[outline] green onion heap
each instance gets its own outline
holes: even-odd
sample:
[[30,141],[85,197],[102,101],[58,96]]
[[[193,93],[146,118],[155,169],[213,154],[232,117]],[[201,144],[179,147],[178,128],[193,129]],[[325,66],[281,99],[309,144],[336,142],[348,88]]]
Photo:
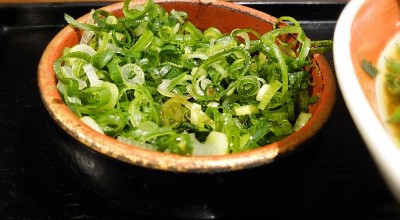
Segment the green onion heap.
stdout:
[[[290,17],[282,17],[278,19],[273,30],[262,35],[251,29],[236,29],[226,35],[213,27],[201,31],[188,20],[186,12],[173,10],[169,12],[151,0],[133,8],[129,7],[131,0],[125,0],[123,8],[124,17],[116,17],[112,14],[103,10],[94,10],[90,19],[84,24],[78,22],[70,16],[65,15],[66,22],[83,31],[80,43],[70,48],[65,48],[63,55],[53,64],[58,81],[57,87],[64,100],[71,110],[87,124],[96,130],[126,143],[153,150],[184,155],[222,155],[250,150],[274,142],[287,136],[303,126],[311,117],[307,107],[317,101],[317,97],[309,97],[309,90],[312,85],[310,55],[331,50],[332,41],[310,41],[296,20]],[[281,40],[281,36],[291,34],[294,40],[289,43]],[[287,21],[290,25],[279,27],[278,22]]]

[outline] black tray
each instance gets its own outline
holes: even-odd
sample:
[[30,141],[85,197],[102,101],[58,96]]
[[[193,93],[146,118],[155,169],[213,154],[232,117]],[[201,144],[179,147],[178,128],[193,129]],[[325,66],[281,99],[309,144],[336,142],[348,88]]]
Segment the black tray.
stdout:
[[[46,45],[66,23],[63,18],[64,12],[77,17],[108,3],[50,3],[48,4],[0,4],[0,98],[0,219],[147,219],[142,216],[108,201],[95,193],[81,181],[75,177],[67,165],[62,162],[51,141],[45,123],[48,117],[41,103],[36,82],[36,73],[40,57]],[[237,217],[243,219],[265,218],[282,219],[302,219],[307,217],[311,219],[349,218],[366,219],[400,219],[400,207],[395,202],[383,180],[357,131],[338,89],[338,97],[328,134],[312,166],[297,186],[298,190],[278,198],[273,206]],[[290,15],[299,20],[311,39],[332,39],[336,21],[345,4],[313,1],[309,2],[293,1],[269,3],[264,2],[240,3],[261,10],[274,16]],[[327,56],[333,68],[332,54],[328,52]]]

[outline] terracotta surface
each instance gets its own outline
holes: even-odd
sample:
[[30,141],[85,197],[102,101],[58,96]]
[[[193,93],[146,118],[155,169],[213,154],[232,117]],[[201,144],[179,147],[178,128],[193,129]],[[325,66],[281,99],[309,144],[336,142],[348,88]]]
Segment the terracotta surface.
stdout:
[[[70,27],[66,27],[53,39],[46,49],[40,62],[38,72],[38,83],[42,99],[52,118],[71,135],[84,144],[96,151],[109,156],[135,165],[164,170],[188,172],[217,172],[242,169],[270,163],[280,154],[303,144],[316,134],[325,124],[330,116],[335,102],[336,88],[336,82],[331,69],[325,57],[321,55],[315,55],[315,61],[321,71],[313,70],[313,79],[317,84],[312,93],[320,96],[320,103],[315,105],[311,109],[313,115],[308,124],[297,132],[278,142],[251,151],[224,156],[200,157],[188,157],[152,151],[130,146],[117,141],[110,137],[99,134],[80,121],[68,108],[63,102],[56,88],[56,80],[53,70],[53,63],[61,54],[62,49],[76,44],[80,34]],[[200,27],[213,26],[225,31],[229,31],[237,27],[253,28],[261,33],[271,29],[271,23],[275,18],[261,12],[228,2],[212,2],[184,0],[170,1],[158,2],[168,9],[173,8],[187,11],[192,22]],[[122,2],[103,8],[114,13],[121,12]],[[79,21],[85,21],[88,16],[84,16]],[[144,2],[137,1],[136,5]]]
[[399,5],[400,1],[396,0],[392,0],[378,1],[370,0],[365,3],[357,14],[352,26],[352,37],[351,42],[352,60],[359,82],[376,114],[379,115],[375,89],[375,80],[368,75],[362,68],[361,63],[363,59],[371,61],[374,66],[376,66],[381,53],[383,49],[390,39],[394,36],[396,32],[400,31],[400,27],[399,23],[400,19]]

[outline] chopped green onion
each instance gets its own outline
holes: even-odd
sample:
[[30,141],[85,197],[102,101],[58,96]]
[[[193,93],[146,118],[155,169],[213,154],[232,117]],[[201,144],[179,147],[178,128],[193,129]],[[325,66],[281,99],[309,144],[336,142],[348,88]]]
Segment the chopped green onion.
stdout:
[[308,121],[311,117],[312,115],[309,113],[301,112],[298,116],[296,121],[294,127],[293,127],[295,131],[296,131],[303,127]]
[[[63,55],[55,62],[54,69],[58,82],[57,87],[64,101],[81,120],[97,131],[113,137],[122,142],[153,150],[184,155],[222,155],[250,150],[271,143],[287,136],[305,125],[312,115],[308,112],[308,106],[319,97],[309,96],[311,74],[308,70],[312,69],[311,54],[329,51],[333,45],[331,40],[311,41],[305,34],[298,21],[291,17],[286,16],[278,18],[271,32],[259,33],[252,29],[235,29],[229,33],[223,33],[213,26],[202,31],[188,20],[188,14],[182,11],[172,10],[168,12],[160,6],[149,0],[142,5],[130,5],[131,0],[125,0],[123,6],[123,17],[117,17],[110,12],[99,10],[92,11],[87,23],[81,23],[66,14],[65,19],[70,25],[84,31],[80,43],[70,48],[65,48]],[[281,25],[285,21],[289,25]]]

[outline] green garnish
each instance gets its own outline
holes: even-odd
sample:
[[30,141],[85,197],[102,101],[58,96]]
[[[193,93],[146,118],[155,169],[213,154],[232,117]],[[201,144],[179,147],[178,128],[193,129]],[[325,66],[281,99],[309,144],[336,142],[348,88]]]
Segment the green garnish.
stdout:
[[[391,95],[391,103],[398,103],[398,98],[400,95],[400,61],[397,60],[392,58],[386,58],[385,66],[387,71],[384,76],[384,85],[386,89]],[[399,123],[400,121],[400,107],[397,107],[391,114],[387,120],[388,123]],[[397,48],[399,48],[398,45]]]
[[377,75],[379,71],[378,70],[372,63],[372,62],[365,59],[363,59],[361,65],[364,71],[369,74],[372,78],[376,77],[376,75]]
[[386,121],[386,122],[391,123],[399,123],[400,121],[400,108],[398,107],[390,116]]
[[399,96],[400,94],[400,74],[398,73],[389,72],[385,74],[385,86],[388,91],[392,94],[396,96]]
[[[218,155],[246,151],[271,143],[287,136],[304,126],[312,115],[308,112],[309,100],[317,101],[318,97],[309,97],[308,91],[312,85],[310,69],[312,69],[311,54],[331,51],[332,41],[312,41],[307,37],[297,21],[290,17],[280,17],[278,21],[288,21],[291,25],[283,26],[275,24],[273,31],[263,34],[250,29],[238,29],[226,34],[213,27],[201,31],[187,19],[187,12],[173,10],[169,12],[150,0],[140,7],[129,8],[130,0],[125,0],[123,8],[124,17],[116,17],[110,13],[100,10],[93,10],[91,19],[85,24],[79,23],[69,15],[65,15],[66,21],[74,27],[84,30],[81,42],[71,48],[65,48],[64,54],[53,64],[58,81],[58,89],[64,100],[74,113],[90,126],[99,131],[124,142],[150,149],[183,155]],[[291,42],[285,42],[281,36],[289,34],[292,38]]]

